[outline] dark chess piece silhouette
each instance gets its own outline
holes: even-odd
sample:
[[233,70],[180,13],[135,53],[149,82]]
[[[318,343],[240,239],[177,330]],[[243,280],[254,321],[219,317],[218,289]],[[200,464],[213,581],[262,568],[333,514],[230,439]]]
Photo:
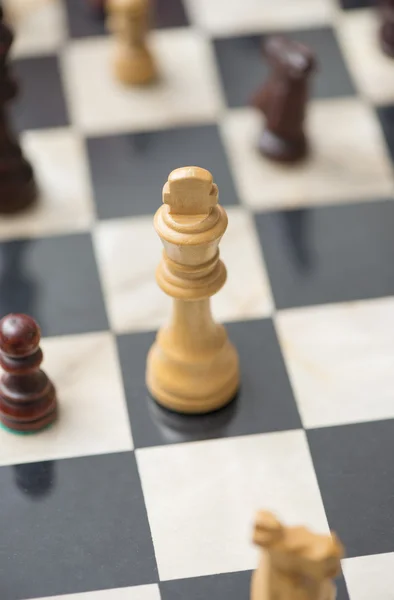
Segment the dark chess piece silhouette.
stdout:
[[380,36],[380,43],[384,53],[390,57],[394,57],[394,0],[379,0],[379,6],[381,19]]
[[259,143],[259,149],[263,155],[275,161],[291,163],[304,159],[308,152],[308,145],[304,128],[309,90],[310,77],[315,68],[315,59],[312,50],[302,44],[280,36],[276,36],[269,38],[265,46],[265,53],[271,68],[271,72],[267,81],[253,99],[253,105],[262,112],[265,117],[265,125]]
[[55,388],[49,378],[40,368],[43,358],[43,354],[39,346],[40,338],[40,330],[38,324],[29,316],[22,314],[14,314],[10,313],[0,321],[0,364],[4,372],[0,380],[0,419],[3,425],[10,430],[18,432],[36,432],[53,423],[57,415],[57,404]]
[[3,10],[0,5],[0,213],[15,213],[33,204],[37,196],[37,190],[31,165],[24,157],[18,141],[11,131],[6,110],[8,103],[17,96],[18,88],[9,68],[9,55],[14,36],[10,28],[5,24]]

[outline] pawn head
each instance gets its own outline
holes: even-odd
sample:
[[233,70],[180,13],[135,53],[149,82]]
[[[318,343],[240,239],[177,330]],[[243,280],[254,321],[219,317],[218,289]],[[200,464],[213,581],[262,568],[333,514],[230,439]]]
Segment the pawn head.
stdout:
[[40,328],[34,319],[24,314],[11,313],[0,320],[0,351],[9,356],[16,357],[21,357],[30,355],[36,350],[39,344],[41,335]]

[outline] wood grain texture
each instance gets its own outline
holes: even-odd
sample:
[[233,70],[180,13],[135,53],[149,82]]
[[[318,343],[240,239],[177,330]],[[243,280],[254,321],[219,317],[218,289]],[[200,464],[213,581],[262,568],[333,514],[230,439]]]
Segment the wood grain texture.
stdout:
[[156,65],[147,43],[147,38],[151,20],[151,13],[150,0],[108,0],[107,4],[108,22],[108,27],[114,34],[116,38],[116,53],[114,63],[114,70],[116,78],[125,85],[144,85],[153,82],[157,77]]
[[226,270],[219,257],[218,244],[227,227],[227,216],[224,210],[218,203],[218,190],[209,171],[196,167],[185,167],[172,172],[163,190],[163,205],[156,213],[154,222],[156,230],[164,245],[164,253],[156,274],[158,283],[162,290],[174,299],[173,310],[170,324],[159,331],[156,341],[149,353],[147,363],[147,385],[154,398],[165,407],[183,413],[204,413],[216,410],[227,404],[235,395],[239,385],[238,353],[228,339],[225,328],[213,321],[210,308],[210,297],[221,289],[226,279]]
[[257,516],[254,531],[254,543],[262,548],[262,553],[259,565],[252,578],[251,593],[251,600],[336,600],[336,590],[332,579],[340,573],[340,561],[343,555],[343,548],[336,536],[318,535],[311,532],[303,527],[284,527],[271,512],[261,511]]

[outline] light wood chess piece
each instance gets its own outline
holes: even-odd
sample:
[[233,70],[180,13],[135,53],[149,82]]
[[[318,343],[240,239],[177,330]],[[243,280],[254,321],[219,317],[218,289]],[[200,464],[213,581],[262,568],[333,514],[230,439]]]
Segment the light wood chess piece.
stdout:
[[155,228],[164,244],[163,257],[156,274],[158,284],[165,293],[174,298],[173,312],[170,324],[160,330],[148,356],[147,365],[147,385],[153,397],[167,408],[182,413],[205,413],[219,409],[231,401],[235,395],[239,384],[239,373],[238,356],[234,346],[229,342],[225,328],[213,321],[210,308],[210,297],[220,290],[226,279],[226,269],[219,257],[218,245],[227,227],[227,216],[224,210],[218,203],[218,189],[208,171],[197,167],[185,167],[173,171],[163,189],[163,204],[156,213],[154,221]]
[[302,527],[284,527],[270,512],[260,511],[257,516],[254,532],[254,543],[262,548],[262,553],[259,565],[252,578],[251,595],[251,600],[336,600],[336,589],[332,580],[340,573],[340,560],[343,555],[343,547],[335,535],[317,535]]
[[142,85],[150,83],[157,78],[157,70],[151,53],[147,45],[147,38],[150,25],[150,0],[108,0],[107,5],[108,17],[108,26],[113,32],[117,38],[117,44],[115,60],[115,76],[123,83],[129,85]]

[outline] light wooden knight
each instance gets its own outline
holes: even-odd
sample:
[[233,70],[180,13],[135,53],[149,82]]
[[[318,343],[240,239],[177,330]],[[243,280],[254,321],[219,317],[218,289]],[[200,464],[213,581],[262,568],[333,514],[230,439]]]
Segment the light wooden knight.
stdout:
[[343,555],[343,548],[336,536],[318,535],[311,532],[303,527],[284,527],[270,512],[260,511],[257,516],[254,532],[254,542],[262,548],[262,553],[260,563],[252,578],[251,595],[251,600],[336,600],[336,589],[332,579],[340,573],[340,560]]
[[143,85],[151,82],[157,78],[157,70],[151,53],[147,44],[147,38],[150,25],[150,0],[108,0],[107,5],[108,17],[108,27],[116,36],[115,75],[118,80],[127,85]]
[[163,257],[156,274],[158,284],[165,293],[174,298],[172,317],[170,324],[160,330],[148,356],[147,365],[147,385],[152,395],[159,403],[172,410],[182,413],[206,413],[220,408],[228,403],[235,396],[239,383],[238,354],[228,338],[225,328],[213,321],[210,308],[210,297],[221,289],[226,279],[226,269],[219,257],[218,244],[227,227],[227,216],[224,210],[218,203],[218,189],[208,171],[197,167],[184,167],[173,171],[163,189],[163,204],[156,213],[154,221],[155,228],[164,245]]

